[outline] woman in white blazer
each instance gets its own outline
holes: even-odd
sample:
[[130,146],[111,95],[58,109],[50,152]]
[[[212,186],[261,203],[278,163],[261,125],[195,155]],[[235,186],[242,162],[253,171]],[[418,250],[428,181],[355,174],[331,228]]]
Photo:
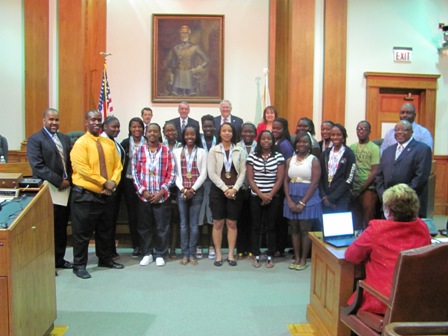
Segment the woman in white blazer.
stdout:
[[236,146],[238,136],[235,131],[234,127],[229,123],[224,123],[220,126],[217,138],[217,145],[211,148],[208,155],[208,175],[213,184],[210,191],[210,207],[212,212],[213,222],[213,237],[216,253],[215,266],[222,266],[223,261],[221,248],[223,228],[226,223],[229,249],[227,261],[230,266],[237,266],[234,256],[237,234],[237,221],[241,208],[242,203],[240,189],[244,181],[246,172],[246,155],[243,148]]
[[187,125],[182,133],[182,147],[176,148],[173,152],[176,168],[176,178],[175,182],[178,189],[177,197],[180,219],[180,226],[181,248],[183,257],[180,262],[183,266],[189,263],[193,265],[197,265],[196,252],[199,234],[199,214],[203,198],[204,191],[202,186],[207,177],[207,154],[202,145],[198,128],[192,125]]

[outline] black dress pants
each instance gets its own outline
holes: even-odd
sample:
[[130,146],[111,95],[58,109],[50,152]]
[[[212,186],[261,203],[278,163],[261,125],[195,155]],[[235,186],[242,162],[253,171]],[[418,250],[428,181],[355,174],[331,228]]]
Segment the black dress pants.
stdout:
[[62,265],[64,262],[64,258],[66,250],[67,240],[67,227],[70,211],[69,206],[53,205],[54,213],[54,233],[55,255],[55,265]]
[[114,209],[113,198],[92,193],[86,190],[79,192],[76,187],[72,189],[71,200],[71,217],[73,233],[73,242],[74,268],[86,267],[88,256],[88,249],[89,241],[95,232],[95,248],[98,259],[103,262],[108,262],[112,261],[112,252],[111,240]]

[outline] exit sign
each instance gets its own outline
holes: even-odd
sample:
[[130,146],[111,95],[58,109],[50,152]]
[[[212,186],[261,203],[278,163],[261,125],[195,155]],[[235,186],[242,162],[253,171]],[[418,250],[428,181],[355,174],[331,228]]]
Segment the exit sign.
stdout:
[[394,60],[396,62],[411,62],[412,60],[412,48],[406,47],[395,47],[393,48]]

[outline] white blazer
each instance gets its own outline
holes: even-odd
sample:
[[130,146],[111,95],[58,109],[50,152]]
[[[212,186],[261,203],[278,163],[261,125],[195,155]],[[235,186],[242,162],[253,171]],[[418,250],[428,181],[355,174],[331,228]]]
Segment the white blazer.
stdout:
[[[220,143],[210,149],[208,156],[208,172],[210,180],[219,188],[224,192],[228,189],[227,185],[221,178],[221,172],[223,168],[224,164],[224,156],[221,150]],[[234,149],[232,153],[232,161],[236,171],[238,175],[237,180],[233,188],[238,191],[241,187],[245,179],[246,171],[246,156],[247,152],[242,148],[238,146],[234,146]]]
[[[205,181],[207,177],[207,153],[205,149],[201,148],[197,148],[196,157],[196,163],[199,173],[198,178],[192,187],[195,191],[199,189]],[[175,148],[172,153],[175,161],[176,169],[176,178],[175,183],[179,190],[184,189],[183,183],[183,179],[181,169],[181,155],[183,147]]]

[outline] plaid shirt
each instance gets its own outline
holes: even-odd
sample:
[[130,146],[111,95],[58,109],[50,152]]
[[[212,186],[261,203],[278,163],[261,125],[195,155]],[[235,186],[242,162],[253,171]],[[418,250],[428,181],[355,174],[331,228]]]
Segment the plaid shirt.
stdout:
[[156,155],[160,154],[159,160],[151,176],[150,172],[151,154],[149,148],[149,144],[144,144],[136,149],[133,159],[133,174],[134,185],[141,200],[147,202],[147,201],[142,195],[145,190],[147,190],[151,193],[156,193],[163,189],[166,191],[160,201],[161,203],[168,199],[170,194],[169,189],[175,180],[175,165],[173,157],[168,148],[160,143],[156,151]]
[[192,177],[191,178],[187,178],[187,165],[186,158],[184,153],[182,153],[181,158],[181,171],[183,180],[184,188],[188,189],[193,187],[199,176],[199,173],[196,162],[196,154],[193,160],[192,165],[191,173]]

